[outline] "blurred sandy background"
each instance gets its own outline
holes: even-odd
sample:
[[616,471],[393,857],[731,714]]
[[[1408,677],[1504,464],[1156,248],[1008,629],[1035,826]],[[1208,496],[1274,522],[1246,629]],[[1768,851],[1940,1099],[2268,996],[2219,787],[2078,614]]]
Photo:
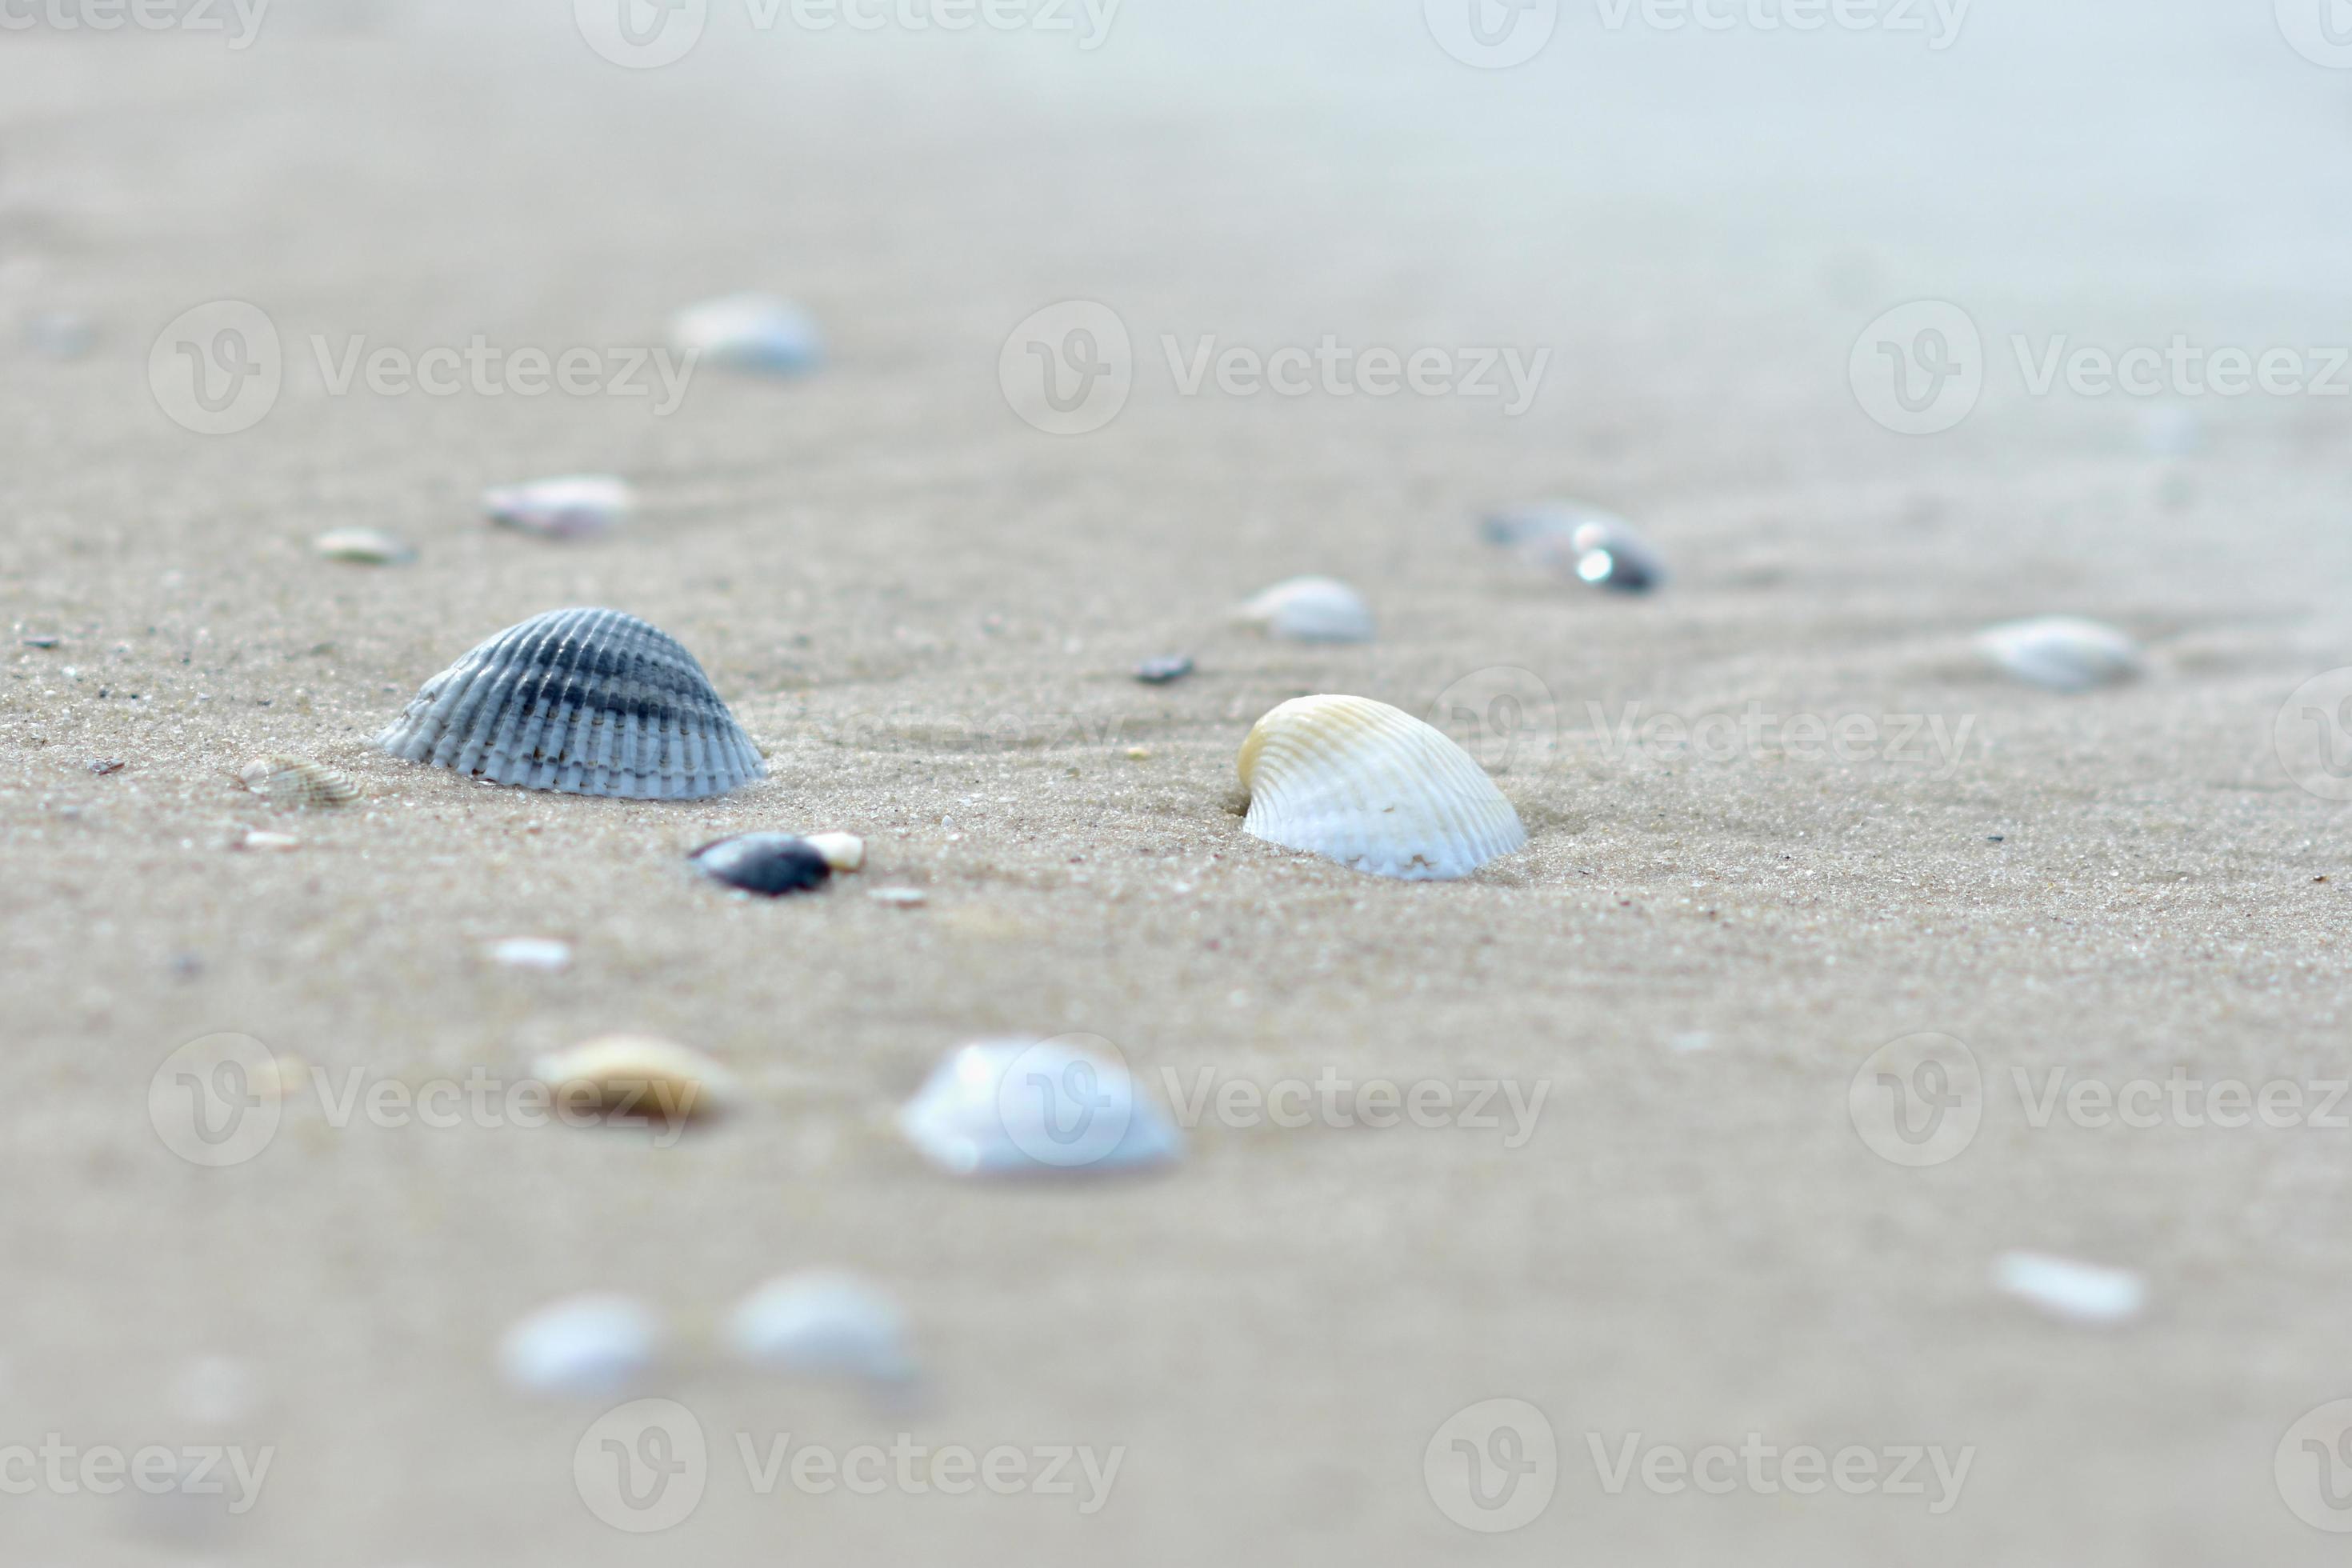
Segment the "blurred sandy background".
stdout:
[[[1098,50],[1060,35],[756,32],[724,4],[687,60],[640,73],[593,55],[563,5],[278,3],[248,49],[193,35],[0,33],[0,784],[9,1056],[19,1073],[0,1131],[0,1442],[274,1444],[261,1504],[233,1529],[118,1498],[0,1497],[1,1556],[24,1564],[1013,1562],[2295,1564],[2341,1561],[2281,1500],[2273,1451],[2303,1413],[2352,1394],[2347,1131],[2031,1128],[2009,1076],[2343,1078],[2344,810],[2290,784],[2270,738],[2289,691],[2352,658],[2345,401],[2206,400],[2195,451],[2152,453],[2135,401],[2023,395],[2008,336],[2268,346],[2350,340],[2352,77],[2298,58],[2262,5],[1979,3],[1942,52],[1917,35],[1613,32],[1580,5],[1530,65],[1488,73],[1447,58],[1412,4],[1128,1]],[[614,604],[677,634],[774,755],[767,784],[722,802],[660,808],[491,790],[362,749],[424,678],[508,623],[562,604]],[[979,1035],[1101,1034],[1147,1075],[1548,1083],[1538,1131],[1198,1128],[1180,1169],[1118,1185],[964,1187],[923,1167],[887,1119],[945,1048]],[[1242,834],[1232,758],[1251,720],[1293,694],[1356,691],[1415,710],[1495,666],[1538,672],[1562,727],[1501,773],[1535,843],[1465,886],[1390,886],[1271,849]],[[740,1070],[759,1105],[666,1151],[623,1131],[334,1127],[299,1096],[261,1158],[220,1171],[175,1159],[148,1121],[149,1076],[184,1040],[234,1030],[330,1073],[420,1084],[618,1026],[670,1033]],[[572,1447],[602,1406],[534,1404],[499,1385],[492,1347],[520,1312],[586,1288],[635,1290],[677,1316],[690,1348],[661,1383],[710,1433],[717,1467],[690,1521],[640,1540],[597,1523],[574,1488]],[[744,287],[802,299],[834,342],[824,374],[784,385],[703,374],[667,419],[636,399],[329,396],[309,344],[642,345],[681,304]],[[865,1268],[907,1301],[932,1381],[911,1413],[741,1373],[691,1347],[753,1283],[821,1263]],[[1541,397],[1515,420],[1488,401],[1179,396],[1159,341],[1550,347]],[[1123,1446],[1109,1505],[1083,1519],[1068,1498],[754,1495],[733,1436],[846,1445]],[[1696,1447],[1759,1433],[1776,1445],[1974,1447],[1962,1499],[1607,1493],[1587,1436]],[[1927,714],[1974,728],[1958,766],[1612,754],[1586,714]],[[1863,416],[1846,362],[1872,317],[1923,296],[1961,302],[1994,347],[1985,403],[1956,432],[1906,440]],[[1921,1030],[1967,1040],[1997,1084],[1974,1147],[1925,1171],[1878,1159],[1847,1116],[1848,1081],[1877,1046]],[[222,298],[260,306],[289,345],[284,395],[255,429],[210,438],[174,426],[148,389],[148,347],[181,311]],[[1057,440],[1009,411],[996,362],[1016,321],[1072,298],[1117,310],[1139,348],[1133,401],[1101,432]],[[1591,496],[1639,519],[1678,574],[1665,595],[1622,603],[1527,577],[1475,540],[1478,507],[1547,492]],[[1558,1496],[1533,1525],[1491,1539],[1450,1523],[1423,1485],[1423,1445],[1457,1409],[1499,1396],[1541,1407],[1559,1438]],[[2051,609],[2104,616],[2149,641],[2152,679],[2076,700],[1999,684],[1966,657],[1978,626]],[[819,897],[751,908],[689,879],[684,850],[751,826],[861,832],[873,865]],[[566,548],[481,527],[484,485],[584,468],[628,475],[646,511],[607,542]],[[2147,1317],[2109,1332],[2056,1324],[1990,1289],[1993,1258],[2022,1247],[2142,1271]],[[1234,600],[1300,571],[1355,581],[1382,620],[1369,647],[1302,650],[1226,629]],[[281,819],[220,776],[259,751],[313,754],[363,778],[362,808]],[[317,560],[310,536],[343,524],[391,529],[423,554],[387,570]],[[42,309],[86,314],[98,344],[63,363],[18,346],[15,321]],[[517,934],[573,942],[564,976],[499,969],[481,946]],[[209,1405],[184,1385],[205,1356],[245,1368],[240,1396]],[[1185,650],[1202,673],[1165,690],[1130,681],[1134,660]],[[228,848],[246,826],[299,835],[280,856]]]

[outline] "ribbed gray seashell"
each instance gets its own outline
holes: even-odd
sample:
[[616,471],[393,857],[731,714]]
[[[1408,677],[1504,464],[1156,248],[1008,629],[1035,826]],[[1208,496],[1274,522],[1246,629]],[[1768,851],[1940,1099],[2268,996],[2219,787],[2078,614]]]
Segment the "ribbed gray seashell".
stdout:
[[374,742],[393,755],[502,784],[576,794],[641,799],[697,799],[722,794],[765,775],[759,751],[732,716],[693,657],[672,637],[639,619],[607,608],[550,611],[496,635],[423,686],[404,714]]

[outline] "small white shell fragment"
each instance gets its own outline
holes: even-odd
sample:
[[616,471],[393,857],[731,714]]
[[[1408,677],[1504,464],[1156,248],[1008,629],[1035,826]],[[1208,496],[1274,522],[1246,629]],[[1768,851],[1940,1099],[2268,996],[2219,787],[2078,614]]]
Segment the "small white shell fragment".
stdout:
[[313,540],[313,551],[325,558],[352,563],[382,565],[408,563],[416,559],[417,551],[396,537],[379,530],[363,528],[332,530]]
[[285,756],[255,758],[239,767],[238,779],[247,790],[279,805],[303,808],[342,806],[360,798],[360,784],[347,774],[306,759]]
[[2144,1309],[2147,1292],[2144,1279],[2136,1273],[2031,1252],[2010,1252],[1997,1259],[1993,1279],[1997,1289],[2036,1306],[2054,1317],[2073,1322],[2095,1325],[2118,1324],[2137,1319]]
[[1236,621],[1263,627],[1270,636],[1286,640],[1312,643],[1359,643],[1371,640],[1376,633],[1371,612],[1360,595],[1347,584],[1328,577],[1305,576],[1286,580],[1265,590],[1235,611]]
[[815,368],[824,360],[824,340],[813,318],[798,305],[763,294],[745,292],[712,300],[684,310],[674,318],[669,333],[673,348],[696,356],[696,363],[766,374],[791,375]]
[[807,836],[803,841],[815,849],[835,872],[852,873],[862,869],[865,862],[866,848],[864,840],[859,837],[844,832],[825,832]]
[[499,940],[489,944],[486,952],[492,961],[504,966],[555,973],[568,969],[572,960],[572,948],[564,942],[551,938],[518,937]]
[[916,1370],[907,1346],[906,1314],[892,1298],[856,1274],[824,1269],[787,1276],[770,1281],[747,1297],[730,1315],[727,1335],[737,1353],[748,1362],[803,1375],[854,1378],[880,1383],[904,1383]]
[[574,475],[493,488],[483,492],[482,506],[487,519],[493,523],[554,539],[577,540],[605,534],[625,520],[635,509],[635,494],[625,480],[608,475]]
[[2131,679],[2142,672],[2145,659],[2131,637],[2109,626],[2073,616],[2047,616],[1998,625],[1979,634],[1979,647],[1989,659],[2015,679],[2050,689],[2071,693]]
[[655,1037],[614,1034],[540,1057],[534,1064],[535,1076],[556,1090],[559,1105],[588,1105],[626,1118],[677,1122],[720,1113],[740,1102],[741,1091],[735,1077],[712,1058],[686,1046]]
[[1452,879],[1467,876],[1489,861],[1524,847],[1528,838],[1516,811],[1470,755],[1442,731],[1391,706],[1360,697],[1324,695],[1291,700],[1263,716],[1245,740],[1236,765],[1251,801],[1244,830],[1263,841],[1319,856],[1371,874],[1403,879]]
[[874,889],[867,895],[873,900],[888,906],[903,908],[919,907],[928,901],[928,895],[919,889],[898,887]]
[[504,1335],[498,1352],[501,1371],[510,1384],[535,1394],[610,1397],[628,1390],[652,1367],[659,1352],[662,1334],[653,1311],[628,1297],[592,1293],[555,1302],[519,1321]]
[[1125,1063],[1055,1041],[1013,1039],[971,1043],[950,1053],[900,1111],[898,1123],[909,1142],[936,1166],[956,1175],[1091,1175],[1145,1168],[1175,1162],[1182,1153],[1182,1136],[1161,1106],[1138,1091]]
[[289,851],[299,847],[300,840],[293,836],[277,832],[259,830],[247,830],[237,841],[236,847],[247,850],[258,851]]

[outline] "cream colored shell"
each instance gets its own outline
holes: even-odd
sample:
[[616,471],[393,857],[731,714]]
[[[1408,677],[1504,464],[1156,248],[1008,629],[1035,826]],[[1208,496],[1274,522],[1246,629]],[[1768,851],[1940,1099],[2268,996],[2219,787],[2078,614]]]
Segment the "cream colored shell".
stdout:
[[1239,754],[1238,773],[1251,797],[1244,830],[1264,841],[1320,856],[1371,874],[1406,879],[1448,879],[1465,877],[1489,861],[1524,847],[1528,837],[1517,813],[1468,753],[1435,728],[1388,705],[1360,697],[1325,695],[1295,699],[1269,711],[1253,728]]
[[599,1037],[540,1058],[535,1065],[536,1076],[555,1089],[564,1103],[654,1121],[683,1121],[724,1111],[740,1100],[740,1089],[733,1075],[711,1058],[688,1047],[657,1037],[617,1035]]

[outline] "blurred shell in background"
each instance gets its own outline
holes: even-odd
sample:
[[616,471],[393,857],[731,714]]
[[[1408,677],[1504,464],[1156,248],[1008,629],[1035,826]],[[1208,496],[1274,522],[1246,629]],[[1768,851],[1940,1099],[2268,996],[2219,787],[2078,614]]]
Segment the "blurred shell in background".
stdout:
[[1345,584],[1328,577],[1304,576],[1279,582],[1235,610],[1235,621],[1262,627],[1268,635],[1285,640],[1313,643],[1358,643],[1370,641],[1376,633],[1371,612],[1360,594]]
[[1482,521],[1482,531],[1489,542],[1510,549],[1528,564],[1593,586],[1628,594],[1647,593],[1662,584],[1666,574],[1658,556],[1620,516],[1576,502],[1545,502],[1491,514]]
[[762,374],[791,375],[812,370],[824,361],[823,338],[813,318],[797,305],[761,293],[745,292],[712,300],[684,310],[673,319],[669,335],[673,348],[697,356],[696,363]]
[[631,516],[635,503],[633,489],[624,479],[609,475],[572,475],[498,487],[485,490],[481,502],[486,518],[492,523],[552,539],[582,540],[609,532]]
[[1101,1049],[1085,1049],[1061,1039],[981,1041],[957,1048],[940,1064],[898,1115],[900,1130],[915,1148],[938,1167],[959,1176],[1085,1176],[1120,1173],[1172,1163],[1183,1154],[1183,1139],[1163,1108],[1137,1090],[1130,1072],[1108,1041],[1088,1041]]
[[2011,678],[2053,690],[2073,693],[2133,679],[2145,670],[2144,656],[2131,637],[2112,626],[2072,616],[2048,616],[1994,626],[1979,635],[1978,645],[1984,656]]

